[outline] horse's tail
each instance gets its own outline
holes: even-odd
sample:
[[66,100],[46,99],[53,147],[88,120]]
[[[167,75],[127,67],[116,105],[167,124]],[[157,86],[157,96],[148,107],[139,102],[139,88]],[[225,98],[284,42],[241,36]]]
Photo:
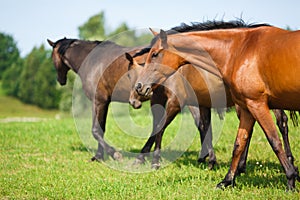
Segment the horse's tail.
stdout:
[[290,118],[292,121],[294,126],[299,126],[299,121],[297,112],[300,113],[300,111],[290,111]]

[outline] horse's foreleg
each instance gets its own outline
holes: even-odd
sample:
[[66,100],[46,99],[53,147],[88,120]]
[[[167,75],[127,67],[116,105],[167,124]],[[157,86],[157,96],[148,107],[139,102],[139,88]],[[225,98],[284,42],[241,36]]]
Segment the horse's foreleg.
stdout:
[[92,159],[92,161],[97,160],[103,160],[104,156],[104,151],[109,155],[116,160],[118,160],[122,159],[122,155],[118,152],[112,147],[106,143],[104,139],[105,127],[108,109],[109,102],[105,102],[105,103],[100,102],[98,103],[94,103],[93,108],[93,118],[92,133],[94,137],[98,142],[98,147],[97,151],[95,155]]
[[[249,132],[249,138],[246,144],[246,148],[241,157],[239,163],[237,171],[237,176],[241,174],[241,173],[245,173],[246,171],[246,164],[249,148],[252,135],[253,131],[253,127]],[[240,119],[241,108],[237,105],[235,105],[236,110],[238,118]]]
[[[180,107],[177,101],[170,101],[170,98],[166,106],[166,111],[164,116],[157,125],[158,126],[154,127],[154,133],[156,133],[155,141],[155,145],[152,163],[152,168],[157,169],[161,166],[160,165],[159,159],[160,161],[161,144],[164,131],[166,128],[173,120],[180,111]],[[153,111],[154,112],[160,113],[162,109],[158,109]]]
[[240,159],[246,148],[247,144],[248,143],[250,139],[250,135],[254,125],[255,121],[255,120],[249,111],[242,109],[240,109],[240,111],[239,115],[240,121],[237,136],[235,141],[234,148],[232,155],[232,159],[230,168],[228,172],[222,182],[220,182],[217,186],[217,188],[221,188],[226,187],[230,185],[234,186],[235,182],[235,178],[237,173],[237,169],[239,164]]
[[137,164],[143,164],[145,161],[145,156],[147,156],[151,150],[152,147],[155,141],[156,135],[158,131],[157,128],[161,122],[164,116],[164,112],[159,112],[156,109],[158,105],[161,108],[165,108],[166,100],[167,102],[167,97],[162,93],[156,94],[158,93],[154,93],[151,99],[151,110],[153,118],[153,125],[152,132],[150,136],[145,144],[142,149],[140,153],[137,157],[134,163],[134,165]]
[[272,148],[279,160],[281,164],[284,169],[286,176],[288,180],[288,190],[293,190],[295,187],[295,178],[299,176],[295,168],[289,160],[286,154],[283,149],[282,144],[277,133],[276,127],[273,121],[267,104],[264,103],[250,102],[248,106],[248,107],[250,111],[259,123],[262,128],[263,129],[268,140]]
[[206,157],[209,156],[209,169],[212,169],[216,163],[216,157],[213,149],[212,140],[212,128],[210,123],[211,121],[211,109],[202,107],[201,108],[194,106],[189,106],[189,109],[192,114],[193,117],[200,134],[201,144],[201,151],[199,152],[199,156],[198,161],[199,163],[204,162],[205,162]]

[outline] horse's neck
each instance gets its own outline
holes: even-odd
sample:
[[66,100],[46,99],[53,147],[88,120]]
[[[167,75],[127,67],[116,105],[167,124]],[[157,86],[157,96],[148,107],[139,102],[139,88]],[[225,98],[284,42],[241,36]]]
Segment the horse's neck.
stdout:
[[221,78],[226,74],[230,73],[230,68],[228,68],[229,64],[235,54],[239,55],[238,54],[242,47],[243,42],[247,36],[247,31],[249,30],[243,29],[232,29],[228,30],[224,30],[202,31],[192,32],[184,34],[189,37],[182,37],[184,38],[188,38],[188,45],[190,49],[197,50],[201,56],[197,55],[197,51],[195,55],[195,62],[197,63],[199,59],[205,59],[201,62],[205,64],[200,63],[198,66],[209,72],[210,72],[218,76],[222,74]]
[[95,48],[96,44],[92,43],[88,44],[77,44],[79,45],[72,47],[68,52],[67,50],[66,55],[67,61],[68,61],[70,66],[69,66],[74,72],[78,73],[78,72],[84,61],[94,48]]

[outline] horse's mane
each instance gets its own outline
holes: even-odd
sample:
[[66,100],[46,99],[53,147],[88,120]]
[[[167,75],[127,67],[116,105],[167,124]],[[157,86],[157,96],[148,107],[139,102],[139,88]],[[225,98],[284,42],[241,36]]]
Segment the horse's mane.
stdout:
[[254,23],[248,24],[241,19],[237,19],[239,20],[234,20],[226,22],[224,21],[216,21],[196,22],[192,22],[191,25],[189,25],[185,23],[182,23],[181,25],[171,28],[168,32],[167,30],[167,34],[174,34],[180,32],[180,33],[184,32],[201,31],[205,31],[221,29],[243,28],[254,28],[262,26],[271,26],[268,24],[263,23],[261,24],[256,24]]
[[87,41],[75,39],[68,39],[65,38],[61,39],[56,42],[55,41],[55,46],[59,44],[60,45],[58,49],[58,53],[61,55],[64,55],[66,51],[71,45],[72,44],[75,42],[82,42],[89,43],[93,43],[97,45],[101,43],[103,41]]
[[[224,21],[215,21],[217,20],[202,22],[193,22],[189,25],[185,23],[181,23],[181,25],[174,27],[169,30],[165,32],[169,35],[179,33],[189,32],[196,31],[205,31],[221,29],[243,28],[254,28],[264,26],[271,26],[271,25],[263,23],[259,24],[253,23],[248,24],[241,19],[237,19],[239,20],[234,20],[226,22]],[[133,57],[139,56],[149,52],[151,48],[157,40],[159,36],[155,36],[152,40],[149,46],[136,53]]]

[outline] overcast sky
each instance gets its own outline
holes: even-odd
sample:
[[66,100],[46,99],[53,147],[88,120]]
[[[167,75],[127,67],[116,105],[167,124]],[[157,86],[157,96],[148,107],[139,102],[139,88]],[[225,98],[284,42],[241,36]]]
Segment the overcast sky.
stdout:
[[78,27],[84,23],[92,16],[102,11],[105,12],[107,26],[113,29],[125,21],[131,29],[149,28],[148,27],[167,29],[178,25],[182,22],[188,23],[190,22],[203,21],[217,19],[231,20],[241,17],[247,22],[267,23],[284,28],[288,26],[294,29],[300,29],[300,0],[294,0],[277,1],[273,0],[251,0],[247,1],[241,0],[169,0],[83,0],[0,0],[0,32],[4,32],[13,36],[23,57],[31,51],[34,46],[39,46],[46,43],[47,37],[55,41],[63,37],[67,37],[78,38]]

